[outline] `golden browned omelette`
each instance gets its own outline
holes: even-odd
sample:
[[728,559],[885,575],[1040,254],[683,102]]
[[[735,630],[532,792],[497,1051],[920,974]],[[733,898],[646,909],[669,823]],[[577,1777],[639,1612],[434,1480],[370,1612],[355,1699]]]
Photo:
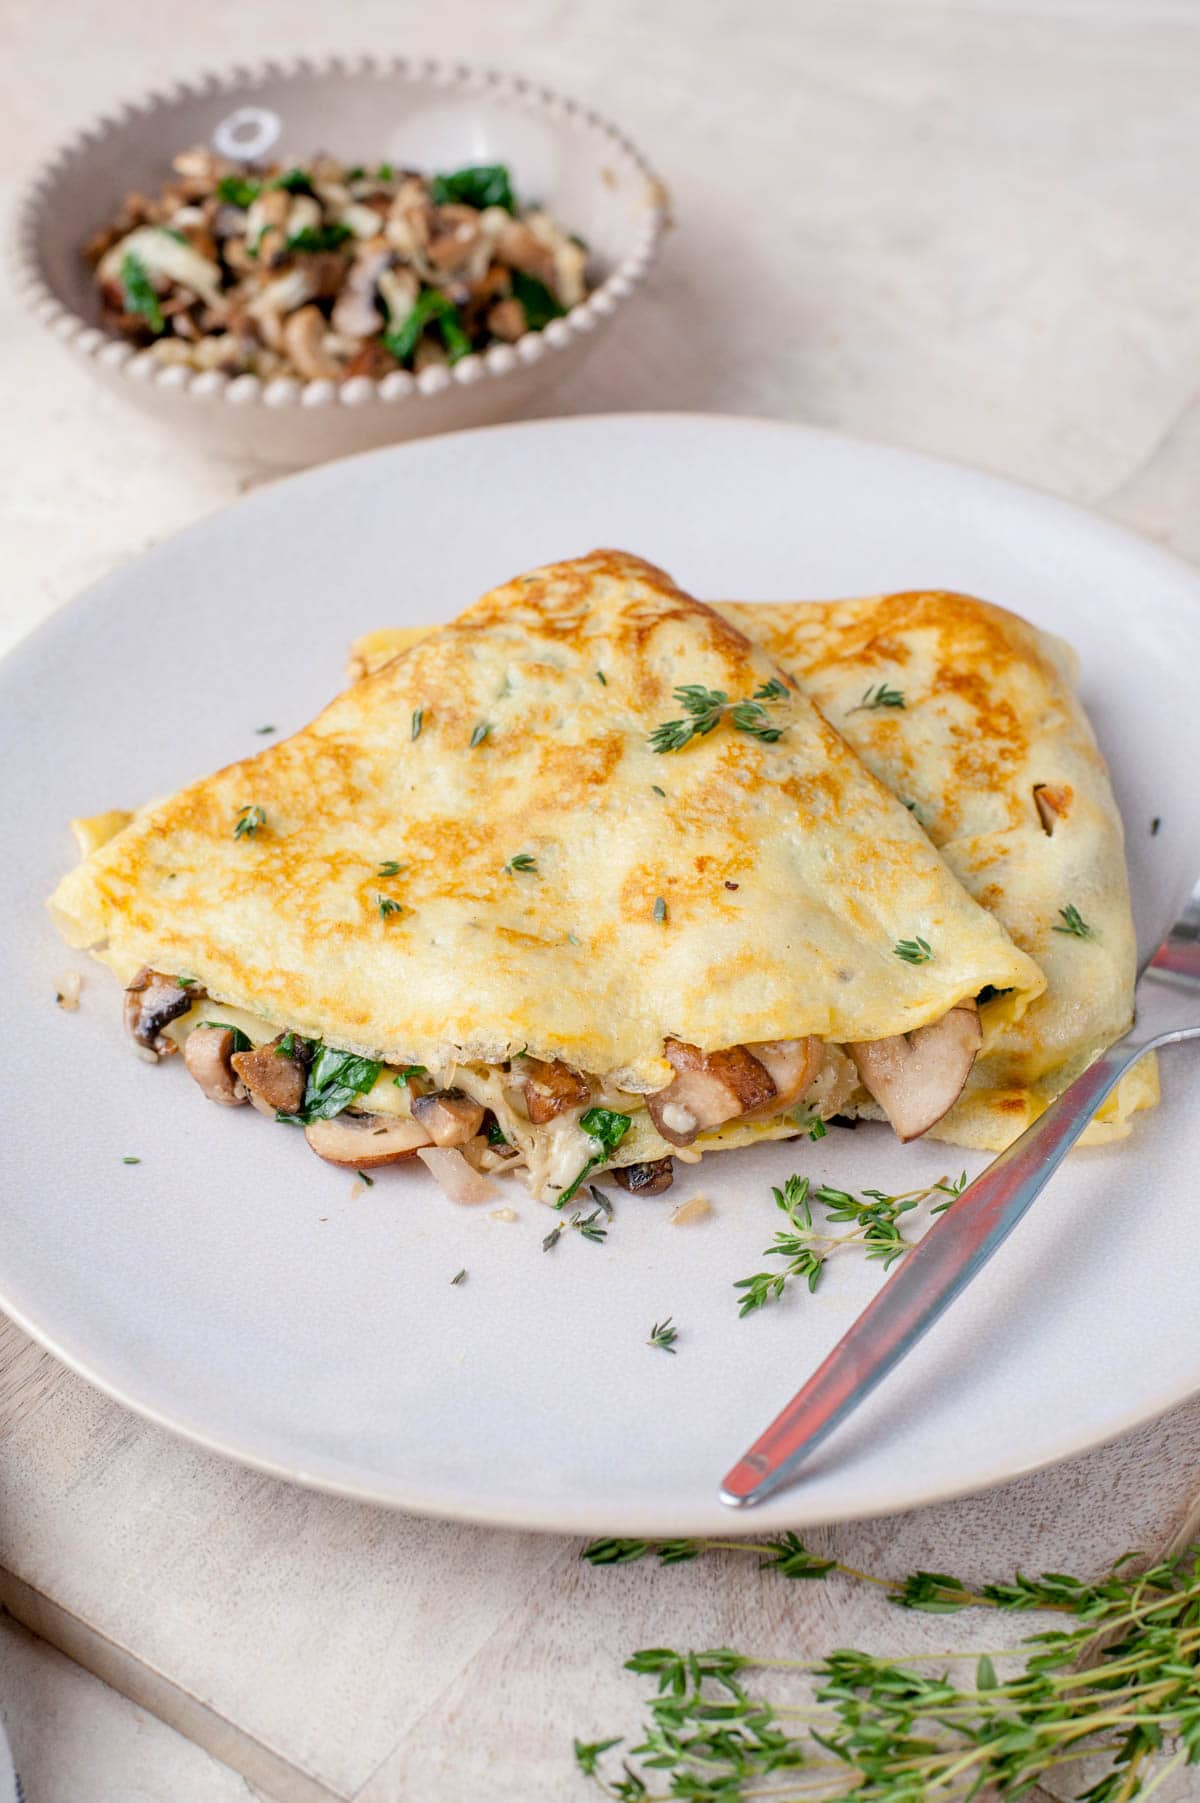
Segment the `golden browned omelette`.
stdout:
[[521,1170],[534,1195],[561,1202],[589,1170],[631,1166],[643,1187],[662,1182],[664,1161],[759,1138],[792,1136],[806,1122],[877,1103],[905,1139],[928,1130],[956,1100],[991,1032],[975,998],[1004,990],[1006,1019],[1016,1019],[1045,987],[1039,967],[957,881],[912,813],[870,772],[771,656],[719,613],[682,593],[656,568],[622,553],[601,552],[518,577],[351,687],[300,733],[144,809],[62,881],[51,905],[71,943],[89,946],[126,982],[129,1024],[144,1050],[160,1055],[182,1043],[188,1067],[209,1096],[299,1122],[320,1155],[361,1169],[417,1153],[455,1194],[502,1166]]
[[[949,591],[916,591],[825,603],[716,603],[716,608],[791,672],[872,772],[911,810],[967,890],[1003,923],[1015,943],[1038,961],[1048,988],[1031,1006],[1004,994],[982,998],[988,1045],[974,1064],[961,1099],[928,1131],[932,1137],[994,1151],[1010,1143],[1132,1020],[1136,957],[1121,825],[1108,774],[1074,687],[1075,655],[1065,643],[996,605]],[[1130,1115],[1158,1100],[1157,1063],[1151,1053],[1122,1081],[1084,1137],[1089,1144],[1126,1134]],[[382,629],[355,642],[351,671],[377,668],[429,631],[429,627]],[[869,1098],[860,1111],[881,1112]]]

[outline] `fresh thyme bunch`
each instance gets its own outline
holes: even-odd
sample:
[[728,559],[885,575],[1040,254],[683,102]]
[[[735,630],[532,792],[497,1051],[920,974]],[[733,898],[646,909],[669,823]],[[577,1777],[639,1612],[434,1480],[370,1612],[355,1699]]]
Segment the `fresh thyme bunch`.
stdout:
[[[1095,1585],[1061,1573],[986,1585],[976,1592],[949,1574],[921,1571],[897,1585],[809,1553],[794,1533],[756,1545],[741,1541],[594,1541],[582,1554],[593,1564],[628,1564],[654,1551],[669,1565],[719,1549],[753,1554],[783,1577],[821,1580],[834,1573],[887,1588],[890,1601],[903,1608],[939,1614],[977,1607],[1004,1612],[1051,1611],[1070,1624],[1027,1637],[1020,1667],[1000,1677],[994,1661],[1021,1655],[1012,1647],[974,1654],[973,1682],[958,1681],[923,1655],[891,1660],[844,1648],[815,1663],[741,1653],[725,1647],[700,1652],[648,1647],[632,1655],[626,1669],[656,1680],[641,1738],[623,1760],[620,1739],[573,1744],[578,1767],[619,1803],[672,1799],[708,1803],[964,1803],[983,1794],[1006,1799],[1026,1795],[1041,1775],[1103,1756],[1109,1770],[1080,1796],[1082,1803],[1122,1803],[1152,1794],[1173,1770],[1200,1763],[1200,1542],[1150,1569],[1126,1577],[1129,1555]],[[774,1674],[776,1685],[807,1679],[807,1696],[769,1700],[761,1692],[763,1679]],[[932,1656],[941,1668],[956,1655]]]
[[[929,1212],[941,1213],[966,1187],[966,1172],[953,1182],[944,1177],[928,1187],[896,1196],[875,1189],[865,1190],[861,1201],[848,1192],[825,1185],[811,1190],[809,1178],[794,1174],[772,1193],[789,1226],[779,1231],[763,1255],[785,1260],[781,1269],[756,1273],[734,1282],[734,1289],[741,1291],[739,1315],[744,1317],[780,1297],[790,1279],[803,1278],[810,1292],[818,1287],[827,1258],[840,1248],[855,1245],[865,1250],[866,1258],[881,1261],[886,1269],[912,1248],[900,1225],[900,1218],[937,1193],[943,1198]],[[815,1201],[825,1209],[827,1224],[849,1225],[847,1234],[833,1235],[814,1226],[811,1204]]]

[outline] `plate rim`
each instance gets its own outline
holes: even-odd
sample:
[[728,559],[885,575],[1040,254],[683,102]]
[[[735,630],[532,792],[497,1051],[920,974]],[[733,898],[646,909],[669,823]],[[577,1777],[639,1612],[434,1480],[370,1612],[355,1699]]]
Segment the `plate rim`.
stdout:
[[[830,1509],[806,1507],[804,1478],[748,1515],[722,1507],[717,1499],[722,1454],[715,1454],[711,1501],[661,1511],[632,1500],[600,1511],[587,1501],[566,1507],[467,1495],[397,1479],[387,1484],[328,1460],[294,1461],[258,1449],[237,1432],[216,1432],[180,1409],[167,1409],[128,1383],[106,1376],[67,1334],[42,1325],[32,1310],[12,1293],[0,1269],[0,1310],[22,1331],[92,1387],[149,1423],[220,1457],[308,1489],[421,1516],[510,1529],[576,1535],[620,1531],[641,1536],[720,1533],[731,1538],[774,1529],[883,1518],[1001,1487],[1108,1445],[1200,1395],[1200,1381],[1188,1380],[1142,1403],[1100,1432],[1088,1429],[1031,1458],[991,1465],[960,1482],[943,1479],[924,1484],[893,1478],[885,1495],[874,1493]],[[0,658],[0,682],[13,673],[44,636],[68,631],[77,610],[104,605],[109,588],[132,567],[145,565],[192,536],[218,530],[228,514],[249,509],[293,484],[320,483],[330,470],[367,461],[420,456],[427,445],[517,432],[566,433],[582,430],[687,424],[691,429],[766,428],[778,435],[893,456],[900,462],[953,473],[1086,526],[1161,566],[1163,574],[1200,592],[1200,571],[1174,552],[1090,508],[972,463],[830,428],[772,416],[695,412],[680,409],[565,415],[499,423],[373,448],[271,479],[174,532],[110,570],[42,619]]]

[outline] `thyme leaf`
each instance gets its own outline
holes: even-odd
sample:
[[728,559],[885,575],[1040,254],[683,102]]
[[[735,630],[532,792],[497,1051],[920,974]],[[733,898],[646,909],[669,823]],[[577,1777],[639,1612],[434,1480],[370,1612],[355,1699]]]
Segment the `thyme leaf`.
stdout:
[[1095,929],[1085,922],[1074,904],[1068,904],[1059,911],[1061,924],[1055,924],[1051,930],[1059,933],[1068,934],[1084,940],[1096,938]]
[[259,830],[266,822],[266,814],[261,806],[248,804],[240,809],[233,831],[234,839],[254,838]]
[[861,702],[849,712],[883,709],[905,709],[906,703],[903,692],[897,689],[889,688],[886,683],[881,683],[876,687],[867,689]]
[[674,1355],[676,1351],[675,1341],[678,1337],[678,1330],[673,1326],[671,1317],[667,1317],[663,1322],[654,1324],[647,1342],[649,1346],[661,1349]]

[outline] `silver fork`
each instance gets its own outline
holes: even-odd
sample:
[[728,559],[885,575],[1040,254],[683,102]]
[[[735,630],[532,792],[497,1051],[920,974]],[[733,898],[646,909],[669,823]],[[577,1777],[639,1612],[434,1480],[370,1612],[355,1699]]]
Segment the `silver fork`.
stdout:
[[734,1508],[756,1504],[788,1482],[802,1462],[860,1403],[921,1338],[975,1276],[1020,1221],[1122,1075],[1146,1052],[1200,1035],[1200,894],[1198,890],[1146,969],[1137,987],[1137,1013],[1132,1031],[1105,1051],[1017,1140],[982,1172],[929,1230],[808,1381],[724,1478],[720,1499]]

